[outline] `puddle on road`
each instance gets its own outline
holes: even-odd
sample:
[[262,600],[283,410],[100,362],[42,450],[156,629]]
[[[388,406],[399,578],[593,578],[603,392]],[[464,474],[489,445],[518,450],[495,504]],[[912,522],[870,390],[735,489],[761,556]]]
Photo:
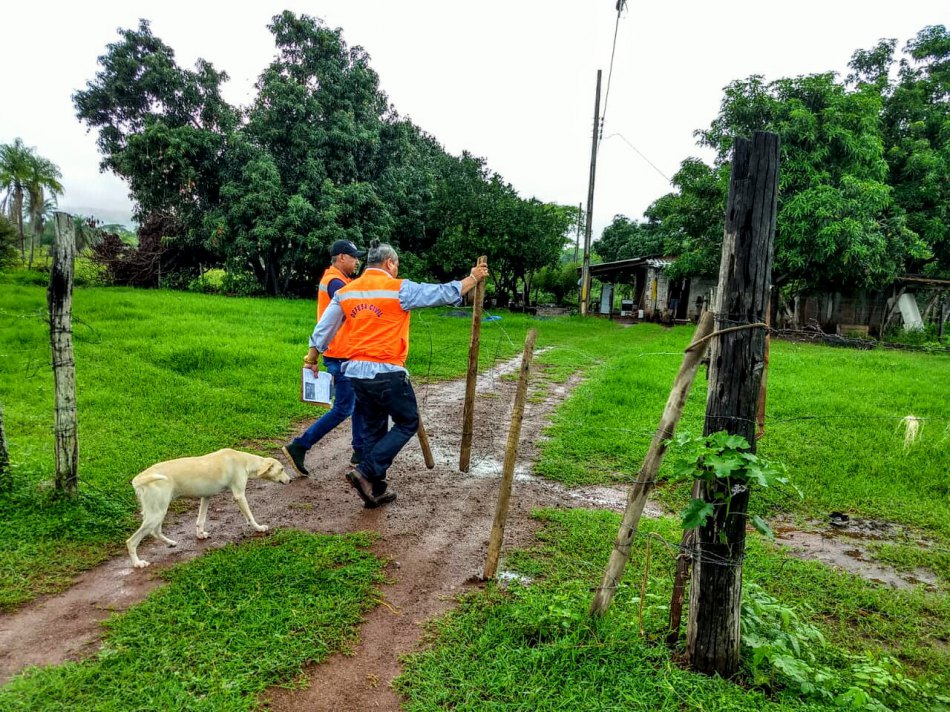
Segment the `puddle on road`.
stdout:
[[[940,581],[932,571],[921,568],[906,572],[900,571],[876,561],[870,547],[864,542],[871,541],[902,543],[907,541],[908,530],[894,523],[852,519],[844,527],[832,527],[820,522],[811,522],[815,529],[809,531],[803,531],[779,520],[773,526],[777,542],[785,546],[792,555],[805,560],[816,560],[872,581],[907,591],[922,584],[931,590],[937,590]],[[913,540],[926,549],[930,542]]]
[[505,571],[497,572],[496,579],[500,587],[507,589],[511,584],[515,583],[521,586],[528,586],[532,584],[534,579],[530,577],[519,574],[515,572]]

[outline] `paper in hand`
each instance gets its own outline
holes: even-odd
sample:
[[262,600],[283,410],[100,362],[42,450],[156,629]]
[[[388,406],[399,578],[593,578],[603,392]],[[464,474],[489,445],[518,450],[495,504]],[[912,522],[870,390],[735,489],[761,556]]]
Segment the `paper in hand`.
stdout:
[[302,368],[301,396],[301,400],[305,402],[328,405],[332,404],[334,386],[332,375],[326,372],[321,372],[314,374],[312,370],[308,368]]

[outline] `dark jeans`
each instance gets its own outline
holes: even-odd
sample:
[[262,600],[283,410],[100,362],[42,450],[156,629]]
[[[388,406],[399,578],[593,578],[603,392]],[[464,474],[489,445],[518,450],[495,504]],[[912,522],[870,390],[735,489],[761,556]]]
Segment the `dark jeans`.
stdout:
[[332,407],[304,433],[292,442],[309,450],[314,445],[338,425],[352,415],[352,446],[354,451],[360,452],[364,445],[362,417],[359,409],[355,407],[355,394],[353,388],[353,381],[348,378],[341,372],[345,359],[329,358],[324,356],[323,361],[326,369],[334,378],[335,397]]
[[[358,407],[363,416],[363,443],[362,460],[358,468],[374,485],[374,493],[382,488],[388,470],[396,456],[418,430],[419,422],[416,399],[407,374],[403,372],[381,373],[373,379],[351,379],[356,395]],[[388,429],[388,420],[391,416],[394,428]]]

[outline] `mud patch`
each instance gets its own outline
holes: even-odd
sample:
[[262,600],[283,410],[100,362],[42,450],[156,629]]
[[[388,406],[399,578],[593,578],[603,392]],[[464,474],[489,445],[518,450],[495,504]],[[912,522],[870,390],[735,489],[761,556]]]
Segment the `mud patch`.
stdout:
[[[808,530],[798,529],[780,518],[773,525],[777,543],[785,546],[790,554],[805,560],[816,560],[873,582],[905,590],[909,590],[922,585],[931,590],[937,590],[939,583],[937,575],[928,569],[918,568],[909,572],[899,571],[876,560],[868,541],[899,544],[908,542],[910,533],[907,528],[894,523],[875,520],[849,519],[846,523],[836,519],[837,527],[820,522],[810,522]],[[928,546],[929,542],[917,539],[917,545]]]

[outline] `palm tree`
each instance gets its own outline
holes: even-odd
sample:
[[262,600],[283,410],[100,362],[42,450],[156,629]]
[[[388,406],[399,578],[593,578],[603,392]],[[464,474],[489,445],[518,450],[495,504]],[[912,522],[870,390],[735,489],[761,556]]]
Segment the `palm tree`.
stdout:
[[[29,213],[32,232],[29,265],[32,266],[35,247],[42,234],[44,219],[50,207],[55,207],[56,196],[61,195],[63,191],[62,185],[59,181],[61,173],[58,167],[49,160],[34,154],[30,161],[30,174],[26,187],[29,199]],[[45,199],[48,190],[50,200]]]
[[26,259],[23,223],[23,204],[26,185],[31,172],[31,158],[33,150],[25,146],[21,138],[17,138],[13,143],[0,145],[0,190],[5,194],[0,210],[6,209],[10,220],[19,230],[21,258],[25,263]]
[[36,153],[34,148],[25,146],[21,138],[16,138],[13,143],[0,145],[0,192],[5,194],[0,206],[0,212],[6,210],[11,221],[17,226],[20,239],[21,260],[26,261],[26,246],[24,232],[24,197],[28,198],[28,213],[32,228],[31,246],[29,263],[32,264],[36,239],[42,228],[47,193],[54,199],[63,192],[60,169],[54,163]]

